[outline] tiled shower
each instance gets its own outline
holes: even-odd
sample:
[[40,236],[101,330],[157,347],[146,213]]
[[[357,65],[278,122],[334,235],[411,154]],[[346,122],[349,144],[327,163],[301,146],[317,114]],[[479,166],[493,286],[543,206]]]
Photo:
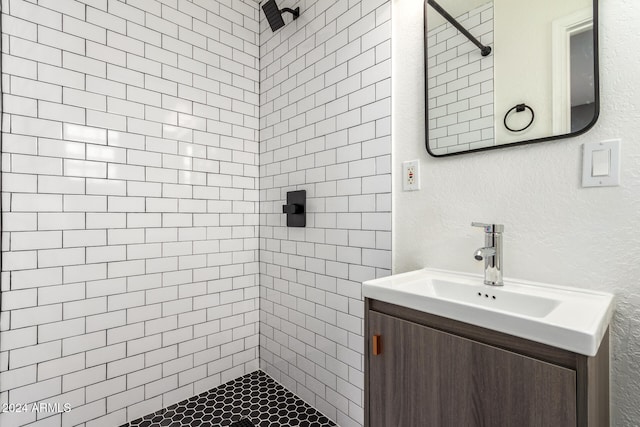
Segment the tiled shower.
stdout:
[[[255,0],[2,0],[2,253],[0,335],[0,404],[31,404],[27,412],[7,411],[0,413],[1,426],[118,426],[260,369],[343,427],[363,424],[363,306],[360,281],[389,274],[391,266],[391,66],[390,0],[281,0],[280,7],[301,7],[301,17],[273,33]],[[288,190],[307,190],[307,228],[286,228],[281,210]],[[32,411],[34,403],[49,405],[42,411]]]
[[[363,425],[363,397],[364,305],[361,294],[361,281],[391,274],[391,4],[385,0],[298,2],[304,12],[296,22],[273,34],[268,27],[261,26],[260,177],[260,364],[265,371],[343,427]],[[287,190],[304,189],[308,193],[307,228],[288,228],[284,226],[282,208]]]

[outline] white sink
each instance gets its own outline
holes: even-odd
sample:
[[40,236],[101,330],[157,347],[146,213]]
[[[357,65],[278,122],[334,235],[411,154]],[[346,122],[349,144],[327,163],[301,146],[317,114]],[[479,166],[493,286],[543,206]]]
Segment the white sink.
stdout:
[[429,269],[415,271],[364,282],[362,294],[366,297],[406,307],[494,330],[589,356],[595,356],[611,319],[613,310],[613,294],[524,281],[505,280],[503,288],[484,285],[482,276]]
[[[523,315],[536,318],[542,318],[550,313],[561,303],[560,299],[535,296],[506,291],[502,289],[494,289],[480,288],[476,285],[457,282],[438,280],[433,280],[432,283],[436,296],[445,299],[456,301],[465,304],[470,304],[486,308],[490,310],[499,310],[515,314]],[[414,282],[411,286],[415,287],[415,292],[419,293],[419,284]]]

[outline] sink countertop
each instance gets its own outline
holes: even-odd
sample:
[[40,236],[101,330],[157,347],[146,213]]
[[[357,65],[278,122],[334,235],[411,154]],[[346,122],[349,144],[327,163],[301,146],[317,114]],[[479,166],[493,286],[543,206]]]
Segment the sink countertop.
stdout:
[[482,276],[432,269],[423,269],[363,282],[363,293],[365,297],[382,301],[494,330],[589,356],[595,356],[612,317],[613,309],[613,295],[608,293],[520,280],[505,279],[503,288],[484,285]]

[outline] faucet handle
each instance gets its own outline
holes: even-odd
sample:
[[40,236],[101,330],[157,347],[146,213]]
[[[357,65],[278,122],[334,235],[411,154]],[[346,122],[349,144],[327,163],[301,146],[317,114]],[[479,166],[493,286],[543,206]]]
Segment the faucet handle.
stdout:
[[477,222],[472,222],[471,226],[475,227],[479,227],[484,228],[486,233],[502,233],[504,230],[504,225],[500,224],[489,224]]

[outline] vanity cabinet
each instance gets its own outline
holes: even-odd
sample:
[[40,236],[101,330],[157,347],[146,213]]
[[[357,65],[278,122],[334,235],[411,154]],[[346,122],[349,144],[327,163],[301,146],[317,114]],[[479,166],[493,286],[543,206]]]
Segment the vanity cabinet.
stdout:
[[368,341],[365,359],[365,425],[369,427],[409,426],[413,427],[482,426],[490,427],[513,426],[604,427],[609,425],[608,331],[597,356],[589,357],[467,324],[367,298],[365,319]]

